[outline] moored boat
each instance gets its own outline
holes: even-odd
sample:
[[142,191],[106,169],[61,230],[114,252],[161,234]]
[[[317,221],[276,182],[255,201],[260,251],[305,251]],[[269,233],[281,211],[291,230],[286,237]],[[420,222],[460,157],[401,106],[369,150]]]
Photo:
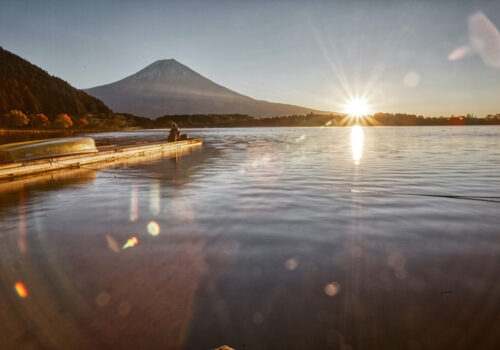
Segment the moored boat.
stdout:
[[[0,146],[0,156],[8,162],[0,165],[0,181],[7,180],[12,180],[16,178],[60,170],[85,167],[90,165],[94,167],[99,164],[106,166],[112,166],[118,162],[123,162],[135,159],[149,159],[152,157],[161,157],[170,154],[175,154],[177,155],[194,147],[199,147],[203,144],[201,139],[187,139],[174,142],[165,142],[163,141],[139,143],[130,145],[120,145],[104,146],[94,151],[94,142],[91,138],[91,145],[90,149],[73,149],[74,153],[67,153],[47,152],[46,148],[44,156],[41,151],[37,155],[31,154],[32,158],[25,158],[29,152],[35,153],[35,151],[25,152],[24,156],[20,150],[15,150],[23,145],[26,146],[30,145],[34,147],[36,143],[40,144],[42,142],[33,142],[13,144]],[[44,142],[57,141],[55,140],[47,140]],[[68,148],[63,152],[69,152]]]
[[89,137],[72,137],[70,138],[63,138],[22,142],[0,145],[0,163],[5,163],[18,162],[37,159],[57,157],[77,154],[98,152],[93,139]]

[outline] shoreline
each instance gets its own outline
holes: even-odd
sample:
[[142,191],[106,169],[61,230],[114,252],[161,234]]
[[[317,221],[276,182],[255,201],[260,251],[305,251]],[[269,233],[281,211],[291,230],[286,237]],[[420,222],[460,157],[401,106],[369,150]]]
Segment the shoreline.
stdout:
[[[116,129],[46,129],[0,129],[0,135],[11,134],[80,134],[116,132],[138,131],[153,130],[165,130],[169,129],[168,127],[160,128],[153,128],[131,127],[132,128]],[[226,126],[181,126],[182,129],[223,129],[246,128],[337,128],[352,127],[356,125],[331,125],[327,126],[321,125],[270,125]],[[485,126],[483,127],[499,126],[500,124],[464,124],[460,125],[454,124],[444,124],[440,125],[358,125],[362,127],[442,127],[472,127]]]
[[116,129],[8,129],[0,128],[0,135],[5,134],[51,134],[56,133],[61,134],[65,133],[69,134],[82,133],[97,133],[108,132],[123,131],[146,130],[139,127],[130,127],[132,128]]

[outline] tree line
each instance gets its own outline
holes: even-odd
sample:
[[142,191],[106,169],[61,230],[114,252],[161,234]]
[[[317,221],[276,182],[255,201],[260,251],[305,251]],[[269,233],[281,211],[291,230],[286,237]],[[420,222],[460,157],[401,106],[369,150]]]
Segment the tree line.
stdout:
[[293,127],[348,126],[356,124],[367,126],[408,126],[457,125],[500,125],[500,114],[489,115],[484,118],[479,118],[471,115],[443,117],[427,117],[408,114],[377,113],[371,116],[360,118],[351,118],[345,115],[331,114],[313,114],[270,117],[271,118],[256,118],[248,115],[232,114],[218,115],[214,114],[178,115],[169,115],[154,119],[124,113],[122,114],[114,113],[110,115],[92,114],[76,116],[63,113],[48,115],[41,113],[27,114],[20,110],[12,110],[0,116],[0,127],[18,129],[22,128],[29,129],[82,129],[117,130],[129,128],[170,128],[173,122],[183,128],[220,127]]
[[427,117],[410,114],[396,113],[377,113],[371,116],[360,118],[351,118],[345,115],[335,114],[310,114],[303,115],[279,116],[267,118],[257,118],[247,115],[232,114],[230,115],[174,115],[164,116],[154,120],[143,118],[143,120],[137,120],[137,125],[146,128],[168,128],[174,121],[181,127],[286,127],[293,127],[348,126],[356,124],[360,124],[366,126],[420,126],[443,125],[500,125],[500,114],[486,116],[485,118],[481,118],[470,115],[463,116],[437,117]]
[[26,113],[20,110],[12,110],[8,112],[0,115],[0,128],[9,129],[34,129],[38,130],[49,129],[82,129],[105,130],[119,130],[134,127],[142,127],[138,125],[139,122],[142,126],[146,124],[143,120],[148,118],[137,117],[130,115],[118,114],[104,115],[100,114],[74,115],[70,115],[66,113],[51,114],[35,113]]

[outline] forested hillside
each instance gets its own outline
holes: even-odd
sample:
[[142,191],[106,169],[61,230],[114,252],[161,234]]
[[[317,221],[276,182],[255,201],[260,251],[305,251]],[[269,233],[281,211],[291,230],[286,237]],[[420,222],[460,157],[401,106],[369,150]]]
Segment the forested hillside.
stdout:
[[27,114],[42,113],[50,117],[60,113],[64,113],[74,116],[86,116],[90,114],[95,115],[108,116],[112,115],[112,111],[102,102],[97,98],[90,96],[86,93],[73,87],[62,79],[52,76],[43,70],[18,56],[0,47],[0,119],[7,112],[14,110],[19,110]]

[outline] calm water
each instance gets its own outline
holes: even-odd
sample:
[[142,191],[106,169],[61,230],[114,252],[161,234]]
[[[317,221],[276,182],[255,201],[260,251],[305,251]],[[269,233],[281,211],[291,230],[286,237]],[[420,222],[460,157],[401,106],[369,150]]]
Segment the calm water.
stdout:
[[[170,159],[159,159],[98,170],[84,169],[0,185],[0,325],[0,336],[7,349],[209,349],[226,344],[238,349],[489,349],[500,348],[500,127],[384,127],[361,129],[339,128],[195,129],[187,132],[204,140],[203,148]],[[92,135],[99,144],[165,139],[166,130]],[[475,197],[470,199],[447,198],[451,195]]]

